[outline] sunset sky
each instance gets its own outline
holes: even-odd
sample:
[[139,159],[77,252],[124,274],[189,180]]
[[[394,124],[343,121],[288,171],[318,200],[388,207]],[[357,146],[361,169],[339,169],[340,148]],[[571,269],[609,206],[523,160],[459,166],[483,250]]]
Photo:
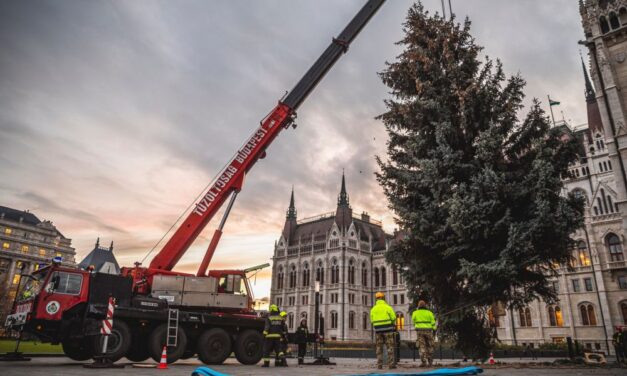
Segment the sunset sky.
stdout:
[[[40,219],[49,219],[71,240],[80,261],[100,236],[102,243],[115,242],[115,253],[122,266],[141,260],[226,162],[283,94],[293,85],[365,2],[361,0],[165,1],[31,1],[12,0],[0,2],[0,205],[33,211]],[[284,221],[292,184],[295,192],[299,219],[334,210],[343,168],[353,209],[357,213],[367,211],[390,231],[394,229],[394,218],[374,177],[376,155],[385,156],[386,133],[375,117],[383,112],[388,91],[376,74],[398,54],[403,22],[412,0],[389,0],[299,110],[298,129],[284,131],[268,151],[268,156],[250,172],[227,225],[211,267],[247,267],[269,261]],[[585,122],[584,84],[577,42],[583,38],[576,0],[545,1],[453,0],[453,9],[459,20],[467,16],[473,21],[472,32],[488,56],[501,59],[508,74],[520,72],[527,81],[527,104],[534,96],[546,103],[547,94],[561,102],[555,115],[577,125]],[[177,270],[194,271],[205,250],[217,217],[181,261]],[[270,268],[257,277],[254,289],[257,297],[268,296]],[[440,11],[440,0],[423,1],[427,9]]]

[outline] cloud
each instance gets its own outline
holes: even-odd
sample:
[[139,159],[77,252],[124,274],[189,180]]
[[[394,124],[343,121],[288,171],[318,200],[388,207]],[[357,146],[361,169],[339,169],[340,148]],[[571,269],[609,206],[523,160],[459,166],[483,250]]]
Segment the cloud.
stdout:
[[[123,265],[142,259],[227,161],[287,89],[291,88],[365,1],[287,1],[283,0],[211,2],[48,1],[28,2],[11,0],[0,2],[0,152],[0,189],[3,205],[34,211],[38,216],[51,220],[72,240],[80,258],[92,249],[96,236],[115,241],[115,251]],[[346,174],[351,203],[356,212],[364,210],[393,230],[393,216],[375,179],[374,155],[385,155],[386,130],[374,118],[385,110],[383,101],[389,93],[376,74],[401,51],[394,43],[402,38],[402,24],[412,0],[388,1],[301,107],[296,130],[284,130],[255,168],[249,172],[215,257],[215,264],[227,267],[256,265],[268,261],[281,230],[292,184],[295,188],[299,219],[334,210],[343,168]],[[509,74],[520,72],[528,81],[527,96],[545,99],[547,94],[561,101],[565,118],[576,124],[585,122],[584,87],[576,42],[582,35],[576,2],[565,0],[512,2],[477,0],[452,2],[459,21],[467,16],[473,21],[472,31],[488,56],[500,58]],[[180,268],[192,270],[204,252],[220,216],[220,212],[181,262]],[[259,276],[259,296],[268,286],[267,273]],[[427,9],[440,10],[440,0],[424,1]]]

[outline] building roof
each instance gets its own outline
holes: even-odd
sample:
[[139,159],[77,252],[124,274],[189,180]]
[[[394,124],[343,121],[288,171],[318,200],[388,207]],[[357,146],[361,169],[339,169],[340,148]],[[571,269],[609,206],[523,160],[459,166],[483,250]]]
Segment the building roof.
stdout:
[[0,206],[0,219],[4,219],[28,224],[33,225],[37,225],[42,222],[33,214],[28,211],[24,211],[10,208],[4,206]]
[[119,273],[120,268],[118,263],[113,253],[113,241],[109,248],[101,247],[99,245],[99,239],[98,239],[94,248],[78,265],[82,269],[86,269],[90,266],[94,266],[95,271],[100,271],[104,265],[108,263],[113,264]]

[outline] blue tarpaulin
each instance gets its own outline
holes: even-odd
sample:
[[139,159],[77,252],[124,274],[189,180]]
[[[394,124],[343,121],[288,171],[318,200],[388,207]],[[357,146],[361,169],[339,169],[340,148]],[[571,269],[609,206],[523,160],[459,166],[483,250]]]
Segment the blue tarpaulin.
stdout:
[[[470,367],[450,369],[446,368],[442,368],[430,371],[421,372],[401,373],[385,373],[379,375],[394,376],[444,376],[467,375],[476,375],[482,373],[483,369],[476,367],[472,366]],[[351,375],[354,376],[363,376],[372,375],[376,373],[369,373],[371,374],[357,375]]]
[[221,373],[210,368],[206,367],[199,367],[192,372],[192,376],[229,376],[229,375]]

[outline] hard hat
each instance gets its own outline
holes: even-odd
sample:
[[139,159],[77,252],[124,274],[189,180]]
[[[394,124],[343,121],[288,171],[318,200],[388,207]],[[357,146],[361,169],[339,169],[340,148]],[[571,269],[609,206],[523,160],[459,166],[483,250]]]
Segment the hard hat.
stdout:
[[287,313],[285,311],[281,311],[280,314],[281,317],[283,317],[287,316]]
[[384,293],[379,291],[379,292],[376,293],[375,296],[376,299],[383,299],[385,298],[385,294]]
[[269,308],[270,312],[277,312],[278,310],[278,308],[276,304],[271,304]]

